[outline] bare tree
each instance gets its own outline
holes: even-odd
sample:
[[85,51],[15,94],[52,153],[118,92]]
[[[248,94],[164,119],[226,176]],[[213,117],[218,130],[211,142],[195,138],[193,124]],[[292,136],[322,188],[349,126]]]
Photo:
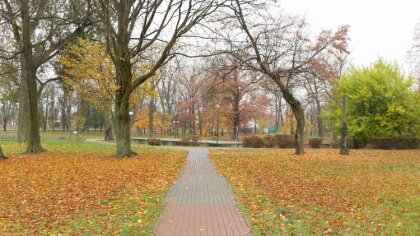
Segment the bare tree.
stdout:
[[219,63],[219,70],[221,70],[217,79],[215,86],[220,94],[223,101],[227,101],[231,107],[230,118],[231,116],[232,136],[231,135],[232,140],[237,140],[241,119],[242,107],[244,98],[251,95],[255,91],[259,89],[262,77],[257,75],[255,72],[247,70],[241,67],[241,61],[231,57],[226,60],[218,59]]
[[313,43],[305,32],[306,23],[302,20],[294,17],[281,17],[276,19],[267,14],[265,15],[251,4],[243,4],[239,0],[235,0],[231,8],[234,17],[239,24],[239,28],[245,35],[248,40],[239,42],[229,37],[224,36],[231,49],[231,54],[241,61],[251,69],[261,72],[273,80],[280,89],[285,100],[291,108],[296,120],[295,147],[295,153],[300,154],[304,153],[303,143],[304,135],[304,126],[305,120],[302,105],[296,95],[291,92],[290,87],[298,77],[298,75],[307,72],[311,66],[311,62],[323,51],[333,47],[338,49],[344,48],[348,27],[341,27],[337,32],[323,31]]
[[[116,70],[116,77],[115,82],[119,89],[116,94],[115,101],[115,133],[117,144],[117,157],[128,157],[134,154],[131,148],[129,117],[129,100],[130,96],[136,88],[150,78],[174,57],[174,48],[181,37],[185,35],[196,25],[219,8],[223,1],[217,0],[152,0],[124,1],[94,0],[96,14],[101,21],[100,27],[105,37],[108,50]],[[153,65],[140,76],[133,77],[133,67],[134,63],[147,63]],[[149,57],[152,51],[154,57]]]
[[412,68],[414,76],[417,81],[418,90],[420,93],[420,23],[418,23],[415,27],[414,31],[413,40],[412,46],[408,52],[408,60]]
[[268,93],[273,101],[274,100],[274,132],[276,133],[280,133],[281,129],[281,128],[284,124],[283,107],[283,101],[282,103],[283,98],[282,93],[279,87],[271,80],[266,80],[262,83],[264,91],[268,92]]

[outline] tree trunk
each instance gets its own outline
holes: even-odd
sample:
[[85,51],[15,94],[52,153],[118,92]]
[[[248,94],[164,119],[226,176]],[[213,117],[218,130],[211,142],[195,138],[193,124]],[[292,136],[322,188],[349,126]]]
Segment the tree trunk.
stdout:
[[4,154],[0,145],[0,161],[2,161],[6,159],[7,159]]
[[343,97],[343,112],[342,110],[343,115],[342,120],[341,137],[340,154],[344,155],[348,155],[350,151],[349,152],[348,141],[348,136],[347,117],[346,113],[347,107],[347,97],[345,94]]
[[37,153],[46,151],[42,148],[41,144],[39,128],[38,104],[38,99],[36,75],[36,70],[32,69],[26,69],[27,77],[29,101],[30,121],[29,123],[30,131],[28,135],[28,140],[27,153]]
[[301,102],[295,98],[291,92],[283,83],[279,77],[271,77],[280,88],[282,93],[285,100],[290,106],[297,122],[295,136],[295,154],[303,154],[304,152],[304,134],[305,136],[304,130],[305,120],[304,116],[304,112],[302,108]]
[[298,100],[297,102],[292,109],[295,116],[296,122],[297,122],[295,136],[295,154],[302,154],[304,153],[304,149],[303,144],[304,146],[304,126],[305,122],[304,113],[300,102]]
[[8,118],[7,119],[8,115],[6,109],[6,103],[4,102],[2,103],[3,117],[2,121],[3,127],[3,129],[5,132],[7,128]]
[[43,121],[43,130],[46,131],[47,129],[48,116],[49,108],[48,110],[49,101],[49,97],[47,93],[47,98],[45,106],[45,115]]
[[72,120],[71,113],[72,108],[71,103],[71,98],[70,94],[67,98],[66,107],[66,118],[65,123],[66,121],[65,125],[67,132],[70,132],[71,126],[71,118]]
[[115,106],[116,111],[115,130],[115,134],[117,146],[117,154],[116,156],[121,158],[124,157],[129,157],[135,154],[131,149],[130,130],[130,121],[129,123],[130,118],[128,108],[128,100],[126,101],[116,99],[116,108]]
[[282,112],[281,103],[281,98],[280,96],[276,96],[275,109],[275,124],[274,133],[280,133],[281,131],[281,127],[283,124]]
[[148,128],[148,137],[151,138],[153,137],[154,131],[154,126],[153,122],[154,116],[153,117],[154,109],[154,98],[151,97],[149,103],[149,110],[148,119],[149,123]]
[[23,121],[29,125],[27,153],[37,153],[45,151],[41,146],[40,136],[39,129],[38,99],[37,80],[36,74],[37,70],[37,66],[34,60],[32,45],[31,40],[32,34],[30,18],[29,6],[27,1],[22,1],[21,7],[22,19],[22,43],[21,62],[23,62],[23,66],[21,69],[27,85],[27,96],[29,108],[29,114],[25,114]]
[[317,116],[318,130],[319,134],[318,132],[319,137],[324,137],[323,120],[321,116],[321,111],[322,113],[321,106],[321,105],[319,101],[317,99],[316,103],[317,109]]
[[[135,155],[131,148],[130,126],[129,105],[130,92],[132,80],[131,63],[127,55],[121,55],[119,60],[117,60],[116,67],[116,82],[119,87],[116,94],[115,99],[115,121],[114,125],[115,127],[114,132],[116,140],[117,146],[117,152],[116,156],[120,158],[129,157]],[[124,58],[128,58],[125,61]]]
[[[20,75],[20,83],[19,88],[20,86],[19,95],[19,100],[18,121],[18,125],[17,142],[19,143],[23,143],[28,141],[29,127],[29,108],[28,89],[28,85],[26,79],[25,74],[23,70],[21,70]],[[26,68],[25,61],[23,55],[21,55],[20,58],[20,62],[21,68]]]
[[239,96],[234,96],[233,107],[234,114],[233,115],[233,121],[232,126],[233,124],[232,140],[237,140],[238,135],[238,131],[240,120],[240,114],[239,103],[240,101]]

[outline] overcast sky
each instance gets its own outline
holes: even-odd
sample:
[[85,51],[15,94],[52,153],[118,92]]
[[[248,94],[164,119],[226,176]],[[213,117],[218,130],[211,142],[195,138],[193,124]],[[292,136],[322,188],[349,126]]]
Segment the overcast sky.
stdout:
[[304,15],[311,26],[311,30],[316,32],[323,28],[335,28],[339,25],[347,24],[350,25],[350,42],[352,62],[356,65],[366,65],[381,57],[388,60],[395,60],[405,67],[406,59],[406,54],[412,42],[413,34],[416,23],[420,23],[420,0],[312,0],[280,0],[283,10],[286,12]]

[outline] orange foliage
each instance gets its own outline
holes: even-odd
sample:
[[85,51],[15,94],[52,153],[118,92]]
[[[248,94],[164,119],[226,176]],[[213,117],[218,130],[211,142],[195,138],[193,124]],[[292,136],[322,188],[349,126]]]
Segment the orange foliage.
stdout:
[[[235,187],[238,198],[248,214],[253,225],[263,234],[298,234],[308,232],[315,235],[330,233],[356,235],[360,233],[393,235],[398,234],[405,234],[415,228],[416,222],[414,210],[418,195],[418,177],[415,173],[415,166],[420,166],[419,151],[352,151],[350,156],[339,155],[336,150],[326,151],[311,151],[302,156],[297,156],[289,152],[276,150],[264,151],[248,151],[212,151],[212,159],[217,167]],[[407,224],[412,229],[397,228],[403,224]]]
[[[142,129],[148,129],[149,127],[149,109],[146,108],[141,110],[137,113],[136,118],[135,126]],[[170,129],[172,124],[168,121],[164,122],[164,114],[160,112],[154,112],[153,117],[153,123],[154,129],[159,129],[163,130]]]
[[[185,162],[185,157],[182,152],[163,152],[149,153],[145,152],[142,156],[124,159],[116,159],[110,156],[102,154],[78,154],[52,153],[27,156],[23,155],[10,155],[10,159],[1,163],[0,182],[0,234],[12,234],[27,235],[42,234],[66,225],[81,216],[95,219],[92,214],[112,215],[116,213],[117,201],[123,201],[135,203],[137,207],[132,210],[131,214],[136,214],[140,219],[136,229],[143,230],[150,226],[144,221],[156,218],[156,215],[146,214],[148,205],[141,197],[145,194],[157,198],[161,198],[163,192],[177,177]],[[109,222],[100,222],[112,233],[114,227],[118,227],[117,223]],[[88,232],[89,228],[85,228],[79,233]]]

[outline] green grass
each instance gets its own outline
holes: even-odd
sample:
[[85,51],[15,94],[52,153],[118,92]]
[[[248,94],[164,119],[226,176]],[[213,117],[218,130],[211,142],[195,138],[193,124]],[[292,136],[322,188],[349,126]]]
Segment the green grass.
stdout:
[[[84,139],[96,139],[100,140],[104,138],[102,135],[97,133],[83,134],[80,135],[82,141],[76,141],[76,137],[73,133],[71,142],[69,133],[65,134],[61,132],[41,132],[41,146],[49,152],[77,153],[116,153],[116,146],[109,144],[103,144],[84,142],[83,138]],[[6,155],[12,153],[12,154],[25,152],[26,148],[26,144],[22,143],[20,144],[13,140],[0,140],[0,145],[2,145],[3,150]],[[149,153],[157,148],[146,145],[132,145],[133,151],[140,153]],[[60,139],[60,137],[64,137],[66,139]]]

